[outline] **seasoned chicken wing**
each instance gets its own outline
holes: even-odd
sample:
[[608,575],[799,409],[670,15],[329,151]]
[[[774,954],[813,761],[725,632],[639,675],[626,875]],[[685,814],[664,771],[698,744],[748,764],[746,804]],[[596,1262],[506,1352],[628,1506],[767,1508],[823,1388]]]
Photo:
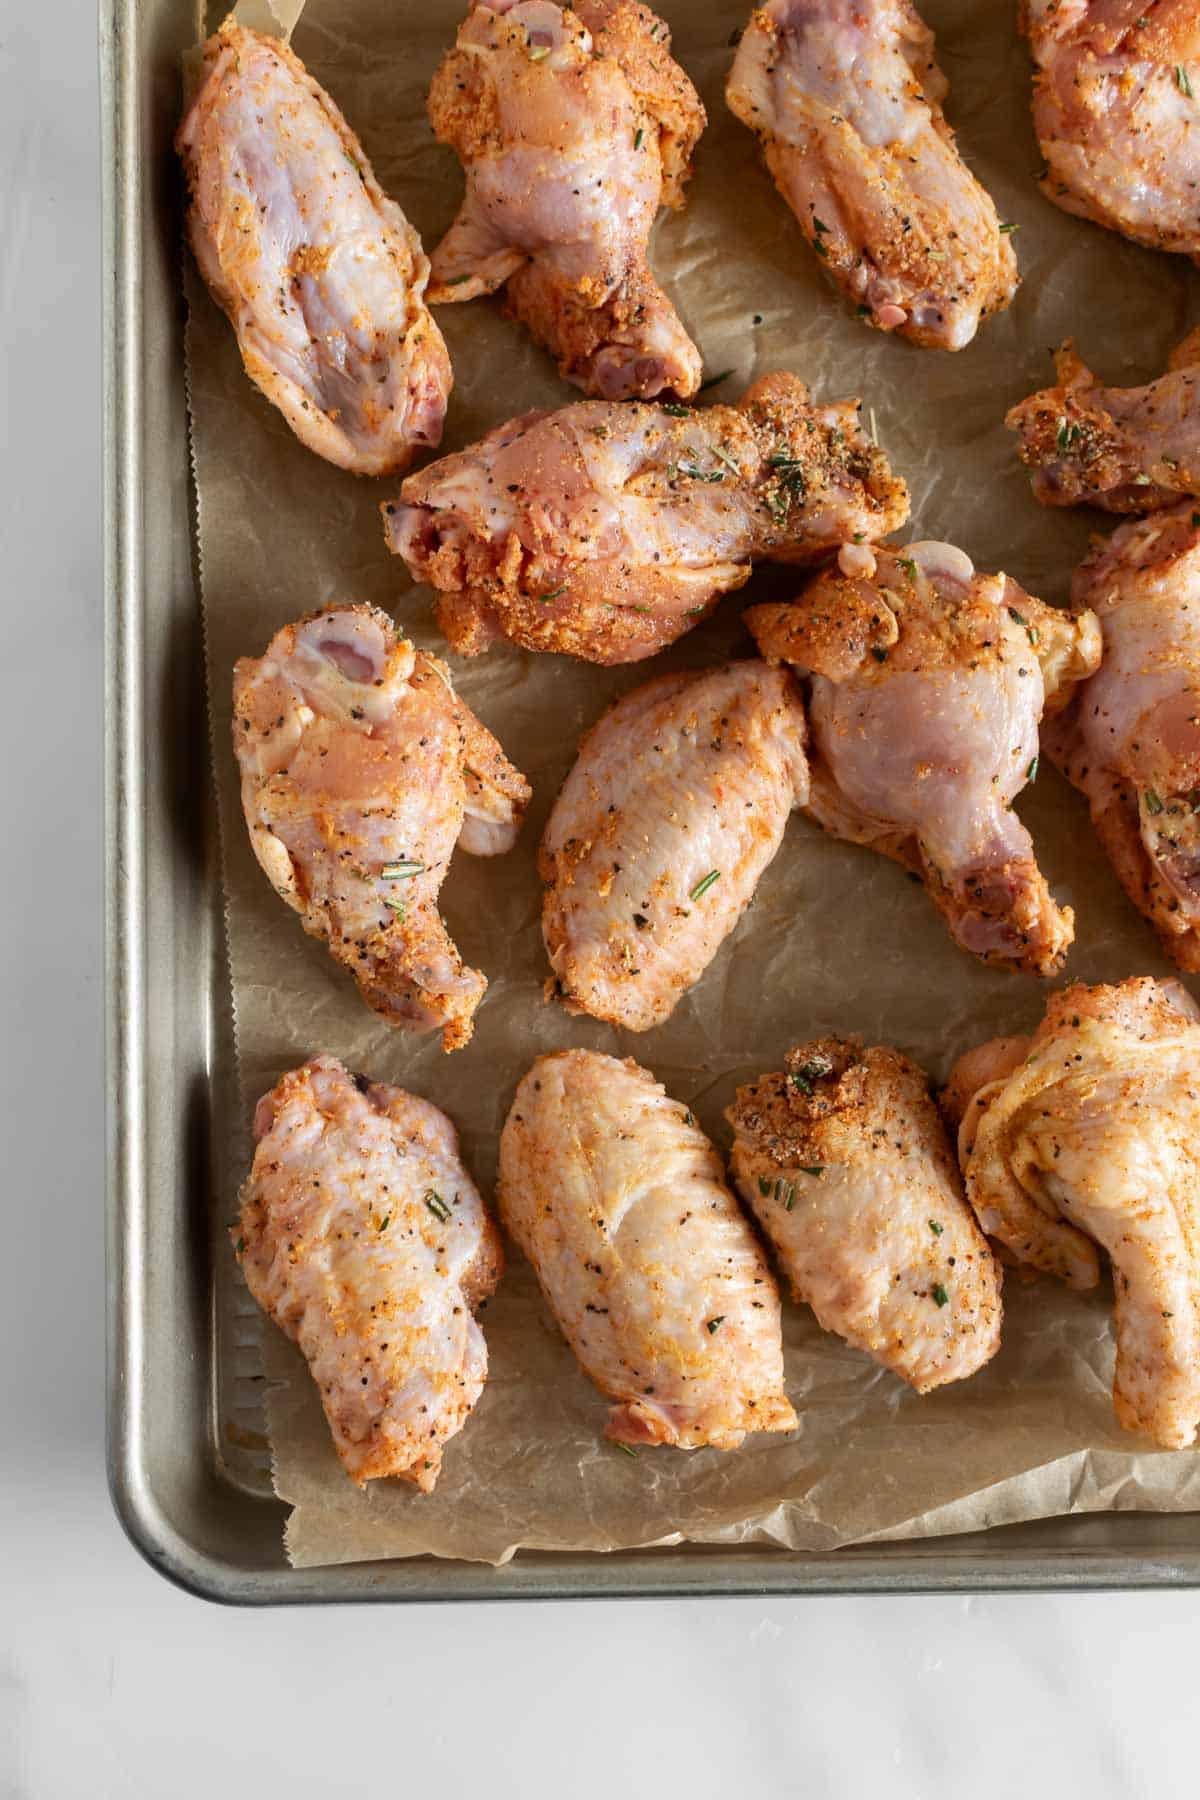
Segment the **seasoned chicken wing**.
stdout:
[[1046,751],[1087,798],[1094,827],[1129,898],[1153,924],[1170,956],[1185,970],[1200,970],[1200,510],[1191,503],[1123,526],[1080,565],[1073,583],[1074,600],[1095,610],[1103,633],[1103,660],[1070,707],[1045,733]]
[[810,1304],[821,1326],[871,1356],[922,1392],[975,1373],[1000,1348],[1001,1272],[963,1197],[958,1169],[924,1074],[904,1056],[887,1047],[864,1048],[858,1038],[826,1037],[790,1050],[783,1070],[740,1089],[727,1115],[736,1133],[730,1162],[736,1186],[773,1246],[797,1300]]
[[751,900],[761,874],[779,848],[790,811],[808,797],[805,720],[800,692],[788,673],[751,660],[695,675],[667,675],[651,681],[620,699],[586,736],[545,828],[538,865],[544,882],[543,934],[559,994],[569,1008],[639,1031],[662,1022],[707,967]]
[[979,575],[964,552],[948,544],[918,543],[901,550],[878,546],[866,556],[851,546],[840,569],[820,575],[795,604],[750,607],[744,617],[764,653],[808,671],[812,785],[807,810],[828,832],[881,851],[921,877],[959,944],[984,960],[1047,976],[1059,969],[1073,937],[1073,913],[1055,902],[1037,865],[1029,834],[1012,809],[1013,798],[1036,773],[1042,709],[1061,705],[1099,661],[1099,628],[1092,614],[1068,615],[1042,604],[1005,575]]
[[647,264],[646,242],[660,204],[681,205],[692,150],[706,121],[695,89],[671,55],[666,22],[635,0],[580,0],[572,7],[545,0],[474,0],[456,41],[434,77],[428,110],[437,138],[455,149],[466,169],[467,192],[460,214],[433,256],[433,302],[465,300],[507,285],[508,307],[557,358],[563,378],[604,400],[696,392],[702,359]]
[[1121,1426],[1145,1433],[1167,1448],[1194,1443],[1200,1411],[1200,1016],[1178,983],[1133,978],[1115,987],[1075,985],[1051,997],[1044,1021],[1030,1041],[1000,1045],[992,1072],[977,1051],[970,1071],[956,1078],[963,1095],[972,1078],[986,1077],[967,1105],[958,1140],[967,1193],[982,1228],[1024,1262],[1082,1289],[1096,1286],[1099,1276],[1098,1245],[1113,1264],[1117,1352],[1113,1399]]
[[600,664],[638,661],[677,639],[748,578],[753,557],[803,564],[855,537],[878,538],[907,518],[907,490],[859,427],[855,402],[810,406],[806,387],[789,374],[774,374],[757,381],[736,405],[699,409],[582,401],[553,412],[531,412],[404,481],[399,503],[383,507],[388,543],[417,579],[437,589],[437,622],[455,649],[473,655],[501,635],[529,649],[563,651]]
[[280,630],[262,658],[239,660],[234,677],[234,741],[241,770],[243,805],[256,857],[276,890],[299,914],[307,932],[326,940],[334,957],[353,973],[366,1002],[394,1025],[420,1031],[440,1028],[447,1051],[467,1043],[487,979],[465,967],[438,911],[437,899],[456,841],[475,855],[507,851],[515,840],[531,790],[492,736],[454,693],[446,666],[398,636],[386,614],[360,604],[329,609]]
[[1020,436],[1020,457],[1030,469],[1034,494],[1044,505],[1063,506],[1085,503],[1120,513],[1148,513],[1175,504],[1182,496],[1200,494],[1200,333],[1192,332],[1172,355],[1167,373],[1142,388],[1104,388],[1068,343],[1056,355],[1058,385],[1034,394],[1010,410],[1005,423]]
[[417,449],[439,444],[452,378],[445,344],[423,301],[429,268],[417,235],[398,206],[382,192],[360,143],[335,105],[285,44],[239,26],[231,16],[206,46],[207,73],[176,135],[190,190],[189,236],[198,267],[235,328],[246,371],[307,447],[341,467],[363,475],[393,474],[407,467]]
[[731,110],[757,135],[777,186],[831,277],[868,323],[929,347],[959,350],[972,340],[982,319],[1010,304],[1018,284],[1016,258],[991,198],[962,162],[941,107],[948,85],[934,58],[934,39],[908,0],[767,0],[752,15],[741,39],[725,93]]
[[1044,193],[1065,211],[1108,227],[1148,247],[1196,255],[1200,250],[1200,122],[1200,8],[1189,0],[1022,0],[1023,20],[1036,66],[1032,116],[1046,166],[1040,182]]
[[428,1493],[436,1483],[446,1441],[461,1430],[482,1392],[487,1372],[487,1345],[472,1312],[495,1289],[504,1265],[500,1237],[459,1157],[457,1133],[444,1112],[406,1091],[348,1074],[336,1058],[323,1054],[284,1076],[256,1107],[254,1164],[241,1193],[240,1220],[231,1235],[253,1298],[303,1352],[317,1385],[339,1458],[356,1483],[397,1476]]
[[501,1137],[497,1202],[503,1223],[532,1263],[547,1301],[584,1371],[612,1402],[606,1434],[621,1443],[735,1449],[749,1432],[790,1430],[797,1420],[784,1391],[779,1295],[762,1251],[724,1181],[721,1159],[688,1113],[637,1063],[572,1049],[538,1058],[520,1083]]

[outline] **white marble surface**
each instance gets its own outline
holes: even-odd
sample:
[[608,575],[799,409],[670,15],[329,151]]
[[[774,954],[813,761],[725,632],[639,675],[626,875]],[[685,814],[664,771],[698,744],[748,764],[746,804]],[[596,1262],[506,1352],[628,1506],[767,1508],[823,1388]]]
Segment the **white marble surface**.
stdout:
[[245,1614],[213,1608],[170,1589],[126,1545],[109,1511],[103,1478],[100,857],[99,233],[94,17],[87,0],[0,4],[0,447],[5,586],[0,702],[4,878],[0,886],[0,1088],[6,1127],[0,1349],[0,1800],[115,1800],[419,1790],[589,1800],[653,1791],[974,1800],[1055,1793],[1110,1800],[1194,1794],[1195,1661],[1200,1598],[1185,1595],[920,1601],[746,1602]]

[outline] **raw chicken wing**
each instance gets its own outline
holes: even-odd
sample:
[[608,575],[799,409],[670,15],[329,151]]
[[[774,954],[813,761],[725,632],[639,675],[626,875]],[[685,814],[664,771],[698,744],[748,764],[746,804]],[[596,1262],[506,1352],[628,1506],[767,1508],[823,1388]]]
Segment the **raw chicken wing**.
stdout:
[[961,160],[941,106],[948,85],[934,58],[934,39],[908,0],[765,0],[744,31],[726,89],[729,107],[758,137],[777,186],[831,277],[869,323],[929,347],[959,350],[972,340],[982,319],[1010,304],[1018,284],[1016,257],[991,199]]
[[633,1061],[572,1049],[538,1058],[521,1082],[502,1133],[497,1201],[503,1223],[532,1263],[547,1301],[584,1371],[612,1402],[606,1434],[621,1443],[735,1449],[749,1432],[792,1430],[797,1420],[784,1391],[779,1294],[763,1253],[724,1181],[721,1160],[688,1111]]
[[569,1009],[642,1031],[667,1019],[683,992],[699,978],[752,899],[760,876],[779,848],[789,813],[809,796],[802,698],[790,674],[751,660],[696,675],[667,675],[651,681],[619,700],[585,738],[545,829],[538,865],[544,881],[543,933],[558,992]]
[[232,1237],[253,1298],[303,1352],[317,1385],[339,1459],[356,1483],[396,1476],[429,1493],[437,1481],[445,1442],[461,1430],[484,1389],[488,1350],[472,1312],[495,1289],[504,1265],[500,1237],[460,1159],[456,1131],[444,1112],[410,1093],[348,1073],[336,1058],[321,1054],[287,1075],[258,1104],[254,1123],[257,1146]]
[[306,446],[340,467],[365,475],[395,474],[408,466],[416,450],[439,444],[452,378],[445,344],[423,301],[429,268],[417,235],[398,206],[381,190],[362,147],[335,105],[283,43],[238,26],[231,17],[206,46],[207,73],[176,135],[190,190],[188,222],[192,249],[209,288],[234,325],[246,371]]
[[438,590],[437,621],[456,651],[474,655],[501,635],[531,650],[563,651],[600,664],[640,660],[676,640],[749,578],[752,558],[811,562],[852,537],[879,538],[905,521],[907,490],[859,427],[855,402],[811,407],[805,387],[789,374],[773,374],[753,384],[738,404],[697,410],[636,403],[579,402],[554,412],[531,412],[404,481],[399,503],[383,507],[389,547],[403,558],[413,577]]
[[1001,1272],[962,1195],[958,1169],[923,1072],[892,1048],[863,1048],[861,1040],[828,1037],[791,1049],[784,1069],[738,1090],[736,1105],[727,1114],[736,1134],[730,1162],[736,1187],[773,1245],[796,1299],[810,1304],[820,1324],[906,1380],[920,1393],[975,1373],[1000,1348]]
[[1099,660],[1099,629],[1093,615],[1060,613],[1027,594],[1005,575],[979,575],[964,552],[946,543],[917,543],[903,549],[843,550],[842,567],[819,576],[795,604],[750,607],[745,619],[766,656],[791,662],[810,674],[811,792],[807,810],[828,832],[881,851],[921,877],[959,945],[985,960],[1045,976],[1060,968],[1073,937],[1073,913],[1055,903],[1036,862],[1029,834],[1011,808],[1016,795],[1037,770],[1039,721],[1044,708],[1062,704]]
[[970,1055],[972,1067],[953,1076],[961,1098],[981,1075],[984,1083],[969,1100],[958,1136],[968,1197],[983,1228],[1022,1262],[1085,1290],[1099,1281],[1098,1245],[1113,1264],[1117,1352],[1113,1399],[1119,1423],[1170,1448],[1194,1443],[1200,1415],[1200,1016],[1178,983],[1132,978],[1115,987],[1075,985],[1053,996],[1033,1040],[997,1045],[990,1070],[987,1047]]
[[632,0],[578,0],[574,8],[536,0],[474,0],[456,43],[433,78],[428,111],[438,138],[455,149],[467,170],[467,193],[460,214],[433,256],[432,301],[466,300],[506,285],[509,308],[558,359],[561,375],[588,393],[606,399],[694,394],[701,379],[701,358],[647,263],[647,239],[660,204],[681,206],[691,152],[705,124],[705,112],[691,83],[670,55],[670,31],[656,13]]
[[1040,182],[1043,192],[1064,210],[1114,230],[1150,248],[1193,254],[1200,253],[1200,10],[1194,0],[1023,0],[1022,13],[1036,67],[1032,116],[1046,166]]
[[1088,799],[1093,824],[1128,896],[1154,926],[1170,956],[1185,970],[1200,970],[1200,510],[1192,503],[1123,526],[1079,566],[1072,590],[1077,604],[1091,606],[1100,619],[1104,650],[1099,668],[1045,735],[1047,752]]
[[487,979],[464,965],[438,911],[437,898],[456,842],[477,856],[501,853],[514,843],[531,790],[486,729],[454,693],[446,666],[397,636],[386,614],[358,604],[318,613],[277,633],[263,658],[239,661],[234,677],[234,738],[242,775],[243,806],[256,856],[275,889],[299,914],[308,933],[326,939],[335,958],[355,975],[364,999],[391,1024],[419,1031],[441,1028],[447,1051],[467,1043]]
[[1120,513],[1148,513],[1175,504],[1181,496],[1200,493],[1200,332],[1192,332],[1171,356],[1168,372],[1143,388],[1104,388],[1068,343],[1056,354],[1058,385],[1034,394],[1010,410],[1005,424],[1020,435],[1020,455],[1030,470],[1034,494],[1044,505],[1063,506],[1085,503]]

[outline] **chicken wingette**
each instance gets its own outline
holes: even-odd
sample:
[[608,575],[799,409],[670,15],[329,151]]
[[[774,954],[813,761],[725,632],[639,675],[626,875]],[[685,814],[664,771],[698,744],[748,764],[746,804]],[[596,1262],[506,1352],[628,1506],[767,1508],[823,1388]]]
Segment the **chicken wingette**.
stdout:
[[770,173],[825,270],[867,323],[923,346],[956,350],[970,343],[983,319],[1010,304],[1018,284],[1016,257],[992,199],[961,159],[941,107],[948,85],[934,57],[933,36],[908,0],[767,0],[753,12],[741,38],[726,90],[730,108],[759,138]]
[[435,1486],[446,1441],[460,1431],[481,1394],[487,1373],[487,1348],[473,1311],[494,1291],[504,1265],[500,1236],[459,1156],[457,1133],[446,1115],[424,1099],[346,1071],[336,1058],[323,1054],[281,1077],[255,1110],[255,1159],[240,1196],[240,1217],[232,1232],[238,1259],[253,1297],[303,1352],[317,1386],[341,1464],[356,1483],[397,1476],[427,1493]]
[[663,1021],[702,974],[753,898],[759,879],[779,848],[791,811],[809,795],[803,698],[790,673],[748,660],[703,673],[660,676],[622,697],[587,735],[549,818],[542,841],[543,933],[558,995],[568,1007],[640,1032]]
[[974,1374],[1000,1348],[1001,1272],[963,1196],[957,1164],[924,1073],[891,1047],[864,1047],[859,1038],[826,1037],[792,1048],[781,1070],[740,1088],[728,1115],[735,1134],[730,1163],[736,1188],[769,1239],[796,1300],[810,1304],[822,1328],[843,1338],[922,1392]]
[[245,370],[306,446],[342,468],[364,475],[389,475],[406,469],[416,452],[439,444],[452,380],[448,353],[423,299],[430,268],[417,235],[398,205],[382,191],[361,145],[338,109],[285,44],[238,25],[231,15],[205,47],[206,71],[176,136],[189,187],[188,233],[199,269],[236,331]]
[[611,1402],[606,1435],[622,1443],[736,1449],[750,1432],[790,1430],[797,1422],[784,1388],[779,1294],[763,1252],[725,1182],[722,1161],[687,1109],[635,1062],[573,1049],[537,1058],[519,1085],[501,1136],[497,1204],[502,1222],[532,1264],[547,1302],[583,1369]]

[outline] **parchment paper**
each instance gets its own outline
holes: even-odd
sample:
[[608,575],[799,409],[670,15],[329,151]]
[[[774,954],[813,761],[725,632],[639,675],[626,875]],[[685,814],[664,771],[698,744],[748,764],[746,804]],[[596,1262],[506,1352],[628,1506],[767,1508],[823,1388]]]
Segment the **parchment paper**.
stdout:
[[[459,688],[534,783],[535,799],[520,847],[505,859],[456,858],[442,900],[462,953],[492,981],[470,1047],[454,1055],[385,1027],[276,897],[253,861],[241,817],[229,729],[231,666],[295,616],[334,599],[383,605],[419,643],[447,652],[429,623],[428,600],[385,549],[377,507],[396,485],[346,476],[306,451],[243,375],[232,332],[189,265],[189,371],[209,678],[243,1105],[228,1140],[246,1152],[252,1103],[282,1072],[318,1048],[437,1101],[459,1124],[467,1162],[486,1191],[494,1176],[496,1139],[517,1079],[537,1052],[574,1044],[638,1057],[725,1147],[723,1112],[739,1082],[778,1065],[790,1043],[833,1028],[900,1045],[940,1079],[957,1053],[991,1034],[1031,1028],[1045,997],[1035,980],[985,969],[954,948],[928,899],[898,868],[796,819],[743,924],[666,1026],[636,1037],[545,1005],[535,853],[542,825],[581,734],[611,698],[657,673],[753,653],[738,620],[743,604],[794,593],[797,576],[764,568],[707,623],[654,663],[613,671],[502,647],[453,667]],[[807,1309],[785,1304],[788,1388],[801,1422],[794,1436],[750,1439],[738,1453],[643,1451],[633,1460],[602,1438],[606,1408],[545,1316],[529,1269],[514,1250],[502,1286],[483,1314],[492,1368],[479,1409],[447,1450],[441,1483],[430,1498],[397,1481],[357,1491],[340,1471],[303,1360],[273,1327],[262,1331],[276,1490],[292,1506],[287,1547],[296,1565],[429,1553],[502,1562],[518,1548],[597,1550],[692,1541],[814,1547],[954,1531],[1071,1511],[1200,1508],[1200,1456],[1163,1452],[1118,1430],[1111,1414],[1111,1294],[1079,1297],[1048,1280],[1006,1282],[1003,1350],[980,1375],[923,1399],[815,1325]],[[947,537],[1049,600],[1061,600],[1097,515],[1051,513],[1034,504],[1001,419],[1007,406],[1051,378],[1048,350],[1068,334],[1110,382],[1151,378],[1194,316],[1197,275],[1179,258],[1152,255],[1055,210],[1033,185],[1039,156],[1028,120],[1029,68],[1009,0],[926,0],[964,153],[1013,222],[1024,282],[1016,303],[958,356],[916,349],[867,330],[833,294],[722,96],[731,32],[743,23],[749,0],[663,0],[677,50],[710,110],[685,213],[662,221],[651,252],[712,372],[734,372],[709,398],[733,399],[755,375],[779,366],[800,373],[823,399],[861,393],[889,456],[913,489],[911,537]],[[379,176],[432,247],[455,213],[463,182],[455,157],[435,144],[423,110],[428,80],[459,22],[464,0],[308,0],[293,43],[362,136]],[[1152,934],[1126,903],[1092,836],[1083,802],[1047,765],[1019,804],[1056,892],[1078,911],[1069,976],[1099,981],[1167,971]],[[495,301],[440,308],[456,377],[443,450],[454,450],[521,409],[577,398]],[[236,1211],[232,1173],[222,1215]]]

